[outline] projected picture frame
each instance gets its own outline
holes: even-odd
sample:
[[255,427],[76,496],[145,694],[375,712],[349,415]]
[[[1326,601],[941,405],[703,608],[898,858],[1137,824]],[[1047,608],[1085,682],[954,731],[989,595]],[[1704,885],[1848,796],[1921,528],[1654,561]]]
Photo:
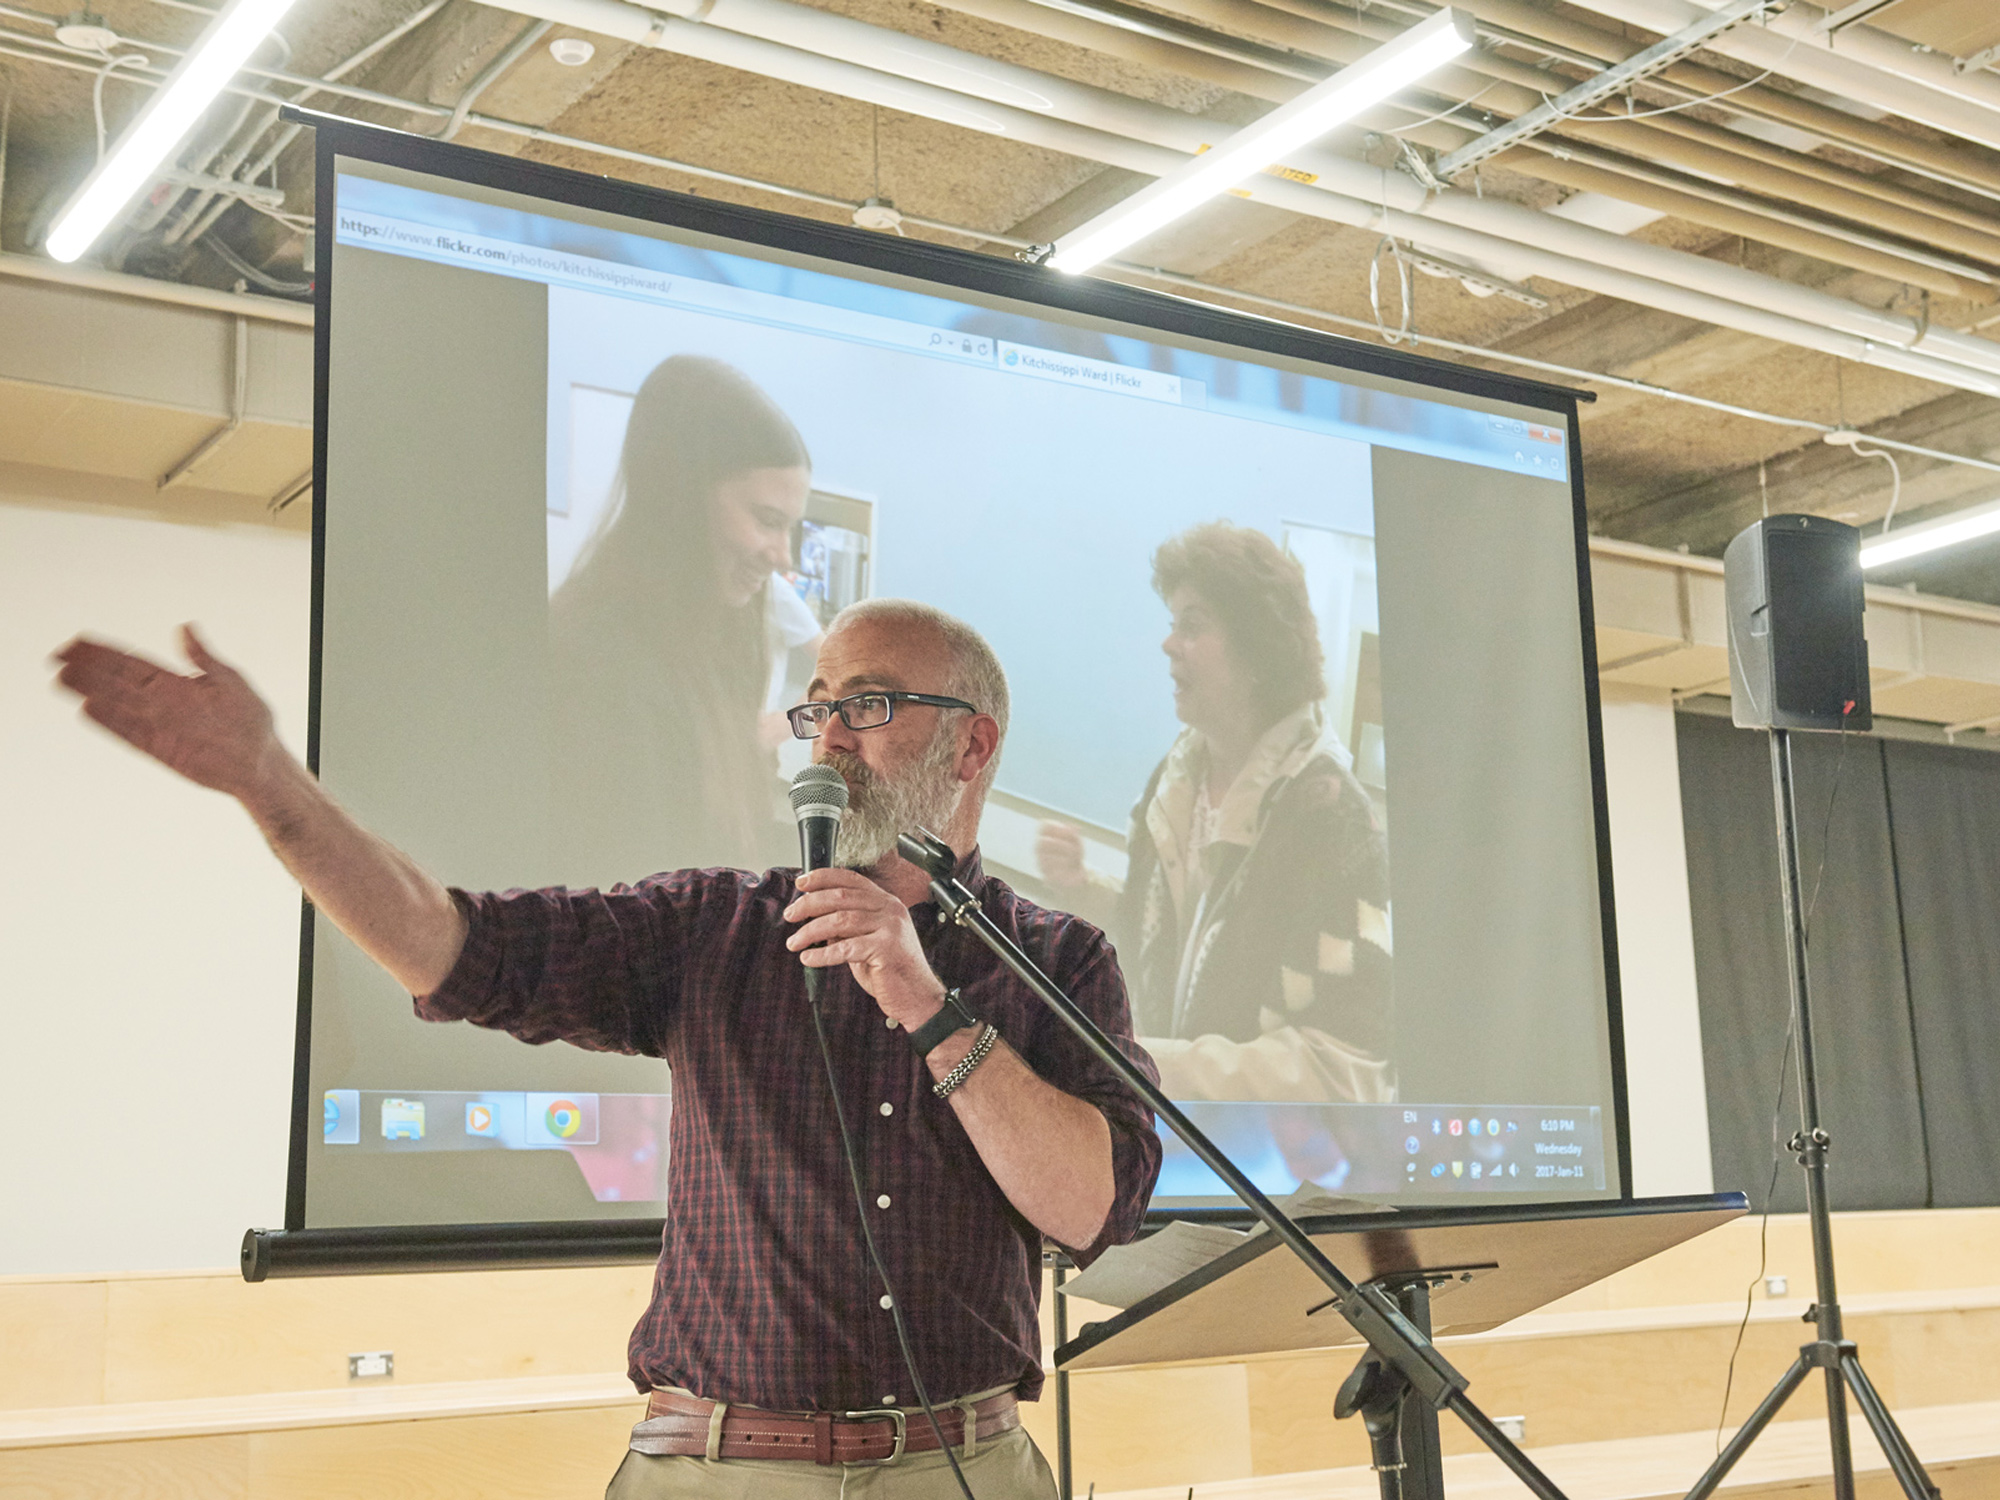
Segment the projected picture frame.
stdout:
[[[355,693],[352,663],[364,652],[339,640],[353,547],[337,479],[329,486],[328,444],[343,428],[331,403],[343,268],[354,244],[341,242],[341,214],[381,214],[418,177],[520,214],[532,205],[669,246],[685,279],[689,254],[744,258],[778,268],[772,272],[801,301],[814,277],[850,277],[872,306],[914,307],[920,298],[971,308],[953,335],[966,342],[959,367],[990,354],[997,374],[1007,353],[1051,352],[1063,369],[1100,382],[1091,356],[1023,341],[1032,325],[1095,330],[1128,356],[1143,345],[1175,352],[1150,357],[1173,368],[1143,369],[1153,416],[1190,407],[1202,378],[1185,372],[1267,370],[1275,391],[1322,381],[1348,392],[1349,428],[1312,427],[1309,399],[1281,414],[1275,442],[1294,445],[1301,466],[1343,441],[1416,460],[1422,443],[1456,444],[1454,463],[1496,464],[1475,471],[1510,496],[1509,484],[1538,495],[1544,541],[1528,577],[1568,611],[1537,628],[1562,643],[1567,695],[1560,734],[1550,731],[1572,766],[1569,827],[1569,978],[1589,969],[1591,1011],[1563,1024],[1589,1030],[1589,1117],[1582,1127],[1560,1090],[1545,1098],[1442,1097],[1436,1087],[1412,1088],[1424,1064],[1391,1057],[1389,1071],[1370,1073],[1363,1060],[1346,1107],[1387,1110],[1367,1127],[1364,1145],[1343,1144],[1323,1124],[1326,1098],[1267,1100],[1251,1119],[1229,1097],[1203,1101],[1196,1118],[1228,1147],[1268,1157],[1273,1187],[1337,1156],[1351,1165],[1313,1178],[1331,1190],[1425,1199],[1473,1213],[1485,1211],[1472,1186],[1525,1130],[1539,1139],[1545,1124],[1565,1128],[1597,1174],[1580,1190],[1568,1178],[1542,1179],[1539,1191],[1550,1198],[1622,1200],[1631,1192],[1602,746],[1574,392],[1360,343],[1112,282],[1068,277],[1009,260],[612,181],[343,122],[305,115],[320,129],[315,548],[309,762],[343,797],[372,770],[394,775],[393,754],[371,764],[368,747],[324,715]],[[669,1089],[580,1088],[566,1077],[488,1088],[475,1069],[443,1079],[341,1079],[337,1087],[325,1072],[342,1048],[366,1051],[354,1023],[337,1020],[322,996],[316,1032],[315,985],[364,983],[308,910],[302,929],[299,1033],[285,1237],[304,1255],[313,1236],[327,1265],[353,1253],[438,1265],[484,1242],[533,1245],[532,1260],[651,1258],[660,1219],[640,1212],[646,1170],[625,1161],[663,1138]],[[676,353],[714,357],[714,350],[673,330],[742,309],[662,308],[630,298],[615,306],[587,289],[554,287],[579,310],[562,325],[546,323],[549,365],[539,376],[548,419],[541,429],[535,509],[547,539],[539,560],[541,597],[554,600],[609,506],[619,466],[609,462],[613,442],[623,443],[633,403],[651,372]],[[1399,656],[1378,595],[1379,527],[1366,515],[1380,504],[1383,479],[1357,519],[1274,498],[1255,525],[1294,561],[1304,578],[1322,653],[1326,699],[1318,705],[1346,754],[1343,774],[1369,803],[1390,846],[1420,849],[1426,809],[1406,805],[1390,791],[1419,757],[1397,753],[1393,706]],[[832,421],[814,425],[810,402],[784,384],[783,347],[758,360],[743,338],[726,346],[738,365],[792,412],[815,451],[810,495],[793,526],[787,565],[773,571],[798,597],[789,638],[766,664],[768,711],[802,687],[810,652],[799,652],[840,602],[869,593],[906,591],[918,529],[895,478],[843,457]],[[1063,905],[1034,866],[1037,831],[1057,820],[1075,829],[1087,871],[1114,882],[1130,866],[1124,843],[1147,771],[1178,734],[1164,672],[1156,667],[1127,673],[1152,696],[1140,709],[1111,716],[1138,723],[1131,743],[1101,758],[1122,778],[1072,798],[1050,770],[1074,750],[1037,744],[1031,708],[1024,708],[1020,752],[1004,764],[981,837],[991,864],[1035,898]],[[554,1168],[579,1174],[600,1194],[572,1217],[502,1213],[426,1221],[422,1209],[458,1169],[496,1173],[521,1164],[551,1181]],[[351,1162],[399,1154],[412,1177],[368,1214],[364,1200],[344,1204],[330,1222],[309,1206],[309,1184],[321,1155],[355,1135]],[[1158,547],[1190,526],[1163,523],[1119,541],[1120,618],[1142,616],[1145,640],[1122,641],[1131,661],[1158,661],[1167,601],[1152,597],[1145,564]],[[585,883],[534,856],[560,842],[547,825],[513,848],[491,883]],[[413,1138],[409,1107],[427,1102],[432,1120],[481,1121],[480,1139],[446,1148],[439,1131]],[[1231,1211],[1191,1175],[1159,1212],[1228,1216]],[[460,642],[440,641],[426,687],[478,677]],[[1495,1032],[1497,1047],[1523,1057],[1576,1040]],[[344,206],[337,193],[343,175],[372,174],[381,198]],[[1406,902],[1398,896],[1394,972],[1400,985],[1409,942]],[[1512,1176],[1492,1185],[1517,1214],[1537,1191]],[[1203,421],[1236,416],[1234,396],[1201,391]],[[467,810],[434,786],[412,794],[440,814]],[[1182,1077],[1214,1070],[1195,1037],[1178,1049],[1190,1059]],[[547,1122],[557,1103],[574,1107],[579,1131],[564,1136]],[[1510,753],[1527,765],[1545,749],[1518,727]],[[1018,700],[1041,686],[1033,665],[1016,674]],[[393,1139],[376,1129],[392,1097],[399,1126]],[[337,1127],[327,1126],[329,1098],[350,1105]],[[394,795],[383,798],[390,837],[399,837]],[[502,1186],[483,1201],[532,1201]],[[637,878],[630,863],[590,879]],[[1043,372],[1038,392],[1061,389],[1057,372]],[[1382,903],[1381,948],[1388,949],[1388,901]],[[1010,655],[1003,631],[975,618]],[[1569,1156],[1548,1157],[1541,1165],[1567,1171]],[[1407,1044],[1411,1058],[1421,1050],[1424,1027]],[[667,1170],[663,1153],[653,1159],[654,1182]],[[378,985],[366,991],[377,1006],[388,1002]],[[1081,630],[1104,636],[1099,615]],[[1462,695],[1464,684],[1445,683],[1437,691]],[[402,378],[417,380],[418,365],[405,365]],[[1542,1023],[1531,1013],[1523,1025],[1531,1031]]]

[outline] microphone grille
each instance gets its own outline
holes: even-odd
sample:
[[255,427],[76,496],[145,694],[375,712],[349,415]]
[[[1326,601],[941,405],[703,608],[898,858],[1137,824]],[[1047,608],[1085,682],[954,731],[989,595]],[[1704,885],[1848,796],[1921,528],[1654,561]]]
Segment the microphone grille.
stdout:
[[849,789],[845,780],[835,768],[822,764],[812,764],[804,768],[794,777],[789,789],[789,801],[796,815],[807,807],[831,807],[844,810],[850,801]]

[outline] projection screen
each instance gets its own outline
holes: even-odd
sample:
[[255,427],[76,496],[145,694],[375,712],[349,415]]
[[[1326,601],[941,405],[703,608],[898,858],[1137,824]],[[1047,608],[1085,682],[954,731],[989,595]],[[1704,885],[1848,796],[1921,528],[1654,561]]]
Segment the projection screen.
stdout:
[[[446,883],[472,891],[629,883],[674,867],[798,863],[782,787],[811,751],[786,730],[827,621],[857,599],[906,596],[943,607],[985,633],[1009,672],[1015,713],[979,836],[985,872],[1104,926],[1119,950],[1138,1025],[1172,1095],[1271,1192],[1304,1183],[1395,1205],[1612,1199],[1628,1195],[1607,835],[1573,394],[987,255],[748,210],[360,128],[321,129],[318,478],[311,760],[330,791]],[[672,1082],[663,1063],[418,1020],[396,984],[308,910],[288,1229],[658,1219],[671,1166]],[[1221,1184],[1170,1137],[1155,1209],[1218,1203]]]

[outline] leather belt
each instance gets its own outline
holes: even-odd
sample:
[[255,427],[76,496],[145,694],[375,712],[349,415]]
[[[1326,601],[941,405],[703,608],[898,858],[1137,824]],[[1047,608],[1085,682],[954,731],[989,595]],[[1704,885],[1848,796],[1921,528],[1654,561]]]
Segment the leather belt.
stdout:
[[[904,1454],[937,1450],[938,1441],[922,1411],[891,1407],[842,1412],[786,1413],[713,1402],[672,1391],[650,1392],[647,1418],[632,1429],[631,1448],[647,1455],[702,1456],[711,1459],[769,1459],[810,1461],[821,1465],[891,1463]],[[936,1405],[935,1412],[946,1441],[970,1457],[980,1444],[1021,1426],[1015,1394],[1004,1392],[979,1401]]]

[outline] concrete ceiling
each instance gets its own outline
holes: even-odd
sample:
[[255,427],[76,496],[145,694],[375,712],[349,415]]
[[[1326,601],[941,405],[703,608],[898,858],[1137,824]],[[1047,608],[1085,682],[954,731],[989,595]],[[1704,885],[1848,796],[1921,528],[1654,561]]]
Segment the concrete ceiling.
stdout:
[[[1566,122],[1561,141],[1616,155],[1594,176],[1544,149],[1518,150],[1481,169],[1477,194],[1629,231],[1626,237],[1954,330],[2000,323],[2000,151],[1703,51],[1632,94],[1639,113],[1734,87],[1736,94],[1644,125]],[[874,196],[963,232],[906,226],[907,233],[1005,254],[987,235],[1051,239],[1145,181],[1117,167],[559,25],[548,37],[587,36],[597,53],[585,67],[563,67],[537,42],[478,97],[478,116],[854,203]],[[1420,335],[1653,385],[1766,414],[1849,427],[1955,454],[2000,460],[2000,399],[1590,292],[1531,271],[1521,279],[1547,306],[1475,294],[1455,279],[1415,277],[1414,324]],[[1161,40],[1021,0],[804,0],[815,8],[1231,126],[1249,119],[1382,29],[1407,24],[1420,3],[1346,10],[1328,0],[1162,0],[1128,12],[1188,41]],[[1584,462],[1594,528],[1607,537],[1712,554],[1766,507],[1878,522],[1890,500],[1889,466],[1823,443],[1818,433],[1601,382],[1584,416]],[[1142,261],[1206,284],[1202,295],[1267,313],[1272,301],[1372,324],[1367,275],[1381,235],[1261,204],[1224,200],[1143,246]],[[91,163],[96,61],[55,47],[50,0],[13,0],[0,10],[0,91],[6,115],[0,251],[34,253],[51,218]],[[195,215],[193,194],[162,187],[98,252],[106,266],[154,278],[280,294],[304,281],[302,219],[311,213],[311,161],[305,138],[292,141],[261,180],[284,189],[281,218],[245,202]],[[313,105],[403,128],[434,131],[475,78],[532,23],[511,11],[453,0],[340,81],[379,100],[318,93]],[[1563,89],[1656,35],[1554,0],[1474,0],[1481,21],[1535,45],[1489,41],[1471,83],[1437,93],[1438,111],[1473,93],[1472,113]],[[844,221],[852,211],[472,123],[457,138],[468,145],[792,213]],[[419,10],[410,0],[302,0],[282,26],[291,54],[258,62],[301,79],[318,78]],[[1986,0],[1895,0],[1865,24],[1948,57],[1968,57],[2000,40],[2000,12]],[[278,140],[268,105],[224,97],[181,162],[186,169],[246,171]],[[1904,454],[1899,518],[1933,515],[2000,495],[2000,473]],[[184,46],[206,23],[187,0],[102,0],[103,21],[125,38]],[[2000,546],[1954,553],[1891,579],[1956,597],[2000,602]],[[1375,119],[1328,142],[1335,152],[1391,168],[1400,150]],[[0,458],[34,463],[43,419],[9,399]],[[1431,155],[1477,135],[1490,121],[1466,116],[1406,132]],[[101,84],[112,136],[150,92],[116,70]],[[158,434],[132,434],[128,468],[139,475],[185,436],[163,415]],[[297,439],[278,437],[262,466],[244,443],[247,490],[290,461]],[[302,85],[246,75],[240,81],[277,97],[303,94]],[[1941,161],[1972,184],[1939,181]]]

